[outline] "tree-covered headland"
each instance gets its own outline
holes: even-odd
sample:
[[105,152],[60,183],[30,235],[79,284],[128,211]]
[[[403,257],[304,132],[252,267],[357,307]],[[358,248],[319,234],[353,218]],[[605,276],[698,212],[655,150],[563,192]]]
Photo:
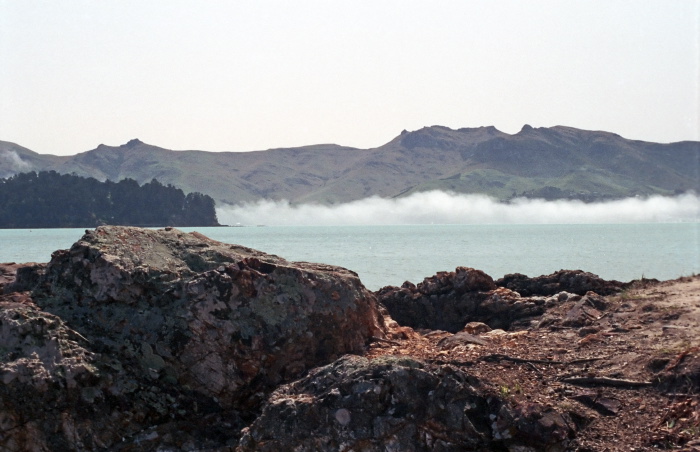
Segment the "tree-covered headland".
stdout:
[[214,200],[209,196],[196,192],[185,195],[182,190],[171,185],[163,185],[155,179],[140,186],[134,179],[124,179],[118,182],[104,181],[49,171],[22,173],[0,180],[0,228],[40,228],[95,227],[103,224],[142,226],[218,226]]

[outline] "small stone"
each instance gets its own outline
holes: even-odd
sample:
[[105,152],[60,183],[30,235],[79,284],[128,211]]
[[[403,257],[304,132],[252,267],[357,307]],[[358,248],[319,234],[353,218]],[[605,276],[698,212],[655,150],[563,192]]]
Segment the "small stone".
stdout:
[[487,324],[480,322],[470,322],[465,325],[462,331],[472,335],[478,335],[489,332],[492,330]]
[[350,423],[351,419],[351,415],[350,411],[344,408],[343,408],[336,410],[335,417],[336,419],[341,425],[346,426]]

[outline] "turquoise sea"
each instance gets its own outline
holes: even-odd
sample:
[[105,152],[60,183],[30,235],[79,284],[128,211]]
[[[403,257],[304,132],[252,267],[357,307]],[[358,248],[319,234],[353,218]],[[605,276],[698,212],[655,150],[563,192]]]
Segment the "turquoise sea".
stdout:
[[[700,273],[700,223],[614,224],[548,225],[411,225],[389,226],[296,226],[181,228],[186,231],[196,230],[216,240],[244,245],[294,261],[320,262],[346,267],[356,272],[367,287],[374,290],[386,285],[399,285],[406,281],[418,282],[438,271],[451,270],[458,266],[468,266],[483,270],[495,279],[509,273],[521,273],[531,276],[546,274],[562,269],[580,269],[594,273],[604,278],[625,281],[641,278],[673,279],[682,276]],[[52,251],[69,247],[83,235],[84,229],[0,230],[0,262],[49,262]]]

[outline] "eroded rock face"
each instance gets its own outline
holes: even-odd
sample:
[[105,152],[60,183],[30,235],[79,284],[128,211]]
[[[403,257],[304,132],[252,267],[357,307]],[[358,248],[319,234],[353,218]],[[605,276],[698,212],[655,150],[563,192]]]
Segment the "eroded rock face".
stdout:
[[[28,393],[41,393],[41,386],[51,385],[50,376],[35,360],[64,375],[66,366],[55,361],[79,354],[85,377],[93,380],[79,384],[73,395],[65,382],[45,393],[64,400],[56,415],[73,428],[51,426],[66,445],[65,449],[97,449],[130,439],[141,429],[194,417],[194,431],[198,422],[212,425],[211,416],[225,416],[223,443],[238,436],[237,412],[253,413],[270,390],[310,369],[330,362],[344,354],[362,352],[371,337],[384,337],[383,320],[377,310],[375,297],[364,288],[355,274],[342,268],[318,264],[295,263],[251,249],[217,242],[196,233],[187,234],[175,229],[155,230],[126,227],[101,227],[87,233],[69,250],[56,252],[47,267],[17,275],[16,287],[33,286],[33,299],[44,312],[34,307],[38,319],[24,322],[29,331],[40,330],[41,340],[55,352],[48,364],[32,355],[32,346],[19,347],[28,364],[18,367],[15,358],[4,357],[2,379],[10,379],[3,402],[0,418],[19,419],[33,428],[26,420],[45,418],[22,404],[19,384],[37,386]],[[43,315],[63,327],[77,350],[56,348],[58,333],[43,327]],[[161,444],[167,444],[162,435],[174,433],[151,431]],[[7,331],[8,337],[23,337],[17,330]],[[7,311],[9,316],[23,315],[14,307]],[[17,432],[31,436],[32,432],[19,426]],[[36,440],[56,442],[39,434]],[[104,424],[112,424],[113,428],[100,428]],[[191,447],[205,447],[201,441]],[[92,408],[84,409],[81,399]],[[186,447],[176,442],[172,447]]]
[[[222,437],[238,438],[238,432],[244,425],[234,410],[225,411],[211,398],[178,385],[155,381],[136,364],[128,360],[121,361],[109,355],[93,351],[93,344],[55,315],[44,312],[31,302],[24,292],[0,297],[0,451],[38,451],[103,450],[118,445],[120,450],[150,450],[142,447],[144,430],[155,425],[161,428],[160,444],[184,451],[183,445],[190,444],[194,449],[220,446]],[[184,422],[188,428],[181,429]]]
[[554,273],[531,278],[519,273],[509,274],[496,281],[496,284],[517,292],[523,297],[536,295],[543,296],[551,296],[564,291],[584,296],[589,290],[601,295],[609,295],[617,293],[624,289],[625,284],[614,280],[604,280],[594,274],[580,270],[561,270]]
[[188,386],[226,404],[237,402],[243,394],[274,386],[297,376],[309,368],[328,362],[344,354],[361,351],[371,336],[382,336],[381,320],[375,308],[373,295],[366,291],[355,274],[342,268],[308,263],[293,264],[281,258],[246,248],[217,242],[195,233],[187,234],[175,229],[157,231],[124,227],[101,227],[88,233],[68,251],[56,253],[47,267],[44,282],[35,292],[37,303],[43,308],[60,316],[108,352],[141,362],[144,372],[156,379],[162,379]]
[[455,333],[459,331],[469,322],[484,322],[492,328],[509,328],[513,322],[539,315],[544,312],[544,300],[535,298],[523,298],[516,292],[496,286],[492,278],[483,272],[471,268],[459,267],[453,272],[441,272],[416,285],[406,282],[400,288],[391,286],[385,287],[376,292],[379,301],[399,324],[421,329],[443,330]]
[[4,263],[0,264],[0,295],[2,292],[4,287],[14,282],[17,268],[19,267],[18,264],[14,263]]
[[57,317],[43,312],[23,297],[21,303],[4,296],[0,302],[0,383],[0,450],[49,450],[63,446],[69,450],[69,444],[58,431],[73,421],[61,420],[61,410],[52,408],[75,404],[90,409],[82,400],[81,393],[85,386],[91,387],[91,382],[97,379],[98,372],[94,364],[93,354],[84,348],[80,335],[71,330]]
[[258,419],[244,431],[238,450],[242,452],[291,450],[302,451],[344,450],[383,451],[452,451],[504,449],[511,445],[532,447],[536,450],[563,450],[572,433],[563,414],[537,406],[512,407],[482,386],[479,381],[460,369],[450,366],[432,366],[414,359],[389,357],[371,360],[355,356],[347,356],[325,367],[313,370],[307,377],[279,388],[271,395]]
[[[7,293],[11,293],[25,291],[37,284],[40,277],[46,264],[30,263],[0,263],[0,294]],[[24,275],[20,277],[23,282],[21,285],[16,284],[17,274]]]

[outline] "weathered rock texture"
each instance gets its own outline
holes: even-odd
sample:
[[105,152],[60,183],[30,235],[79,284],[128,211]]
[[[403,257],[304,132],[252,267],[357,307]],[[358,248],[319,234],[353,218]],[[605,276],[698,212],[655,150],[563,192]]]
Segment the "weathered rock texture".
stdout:
[[519,273],[509,274],[496,281],[497,285],[517,292],[522,296],[531,296],[535,295],[546,296],[554,295],[563,291],[583,295],[590,291],[596,292],[600,295],[609,295],[617,293],[624,289],[627,284],[612,280],[606,281],[594,274],[580,270],[561,270],[554,273],[531,278]]
[[65,436],[74,436],[76,428],[84,427],[77,417],[67,413],[83,412],[83,418],[88,418],[98,406],[92,405],[95,395],[94,384],[99,378],[93,354],[84,347],[86,343],[80,335],[66,326],[64,322],[56,316],[43,312],[23,297],[19,302],[5,296],[0,303],[0,449],[13,451],[74,449],[82,445],[82,441],[72,442]]
[[400,288],[391,286],[385,287],[376,292],[378,299],[386,308],[392,317],[400,324],[414,328],[442,330],[453,332],[459,331],[469,322],[476,321],[486,323],[492,328],[509,328],[513,322],[542,314],[544,310],[544,299],[532,298],[523,298],[516,292],[496,286],[492,278],[483,272],[472,268],[459,267],[453,272],[440,272],[416,285],[406,281]]
[[0,263],[0,294],[16,292],[27,290],[27,288],[18,286],[15,282],[18,274],[24,275],[24,285],[32,287],[35,286],[42,271],[46,264],[28,263],[19,264],[17,263]]
[[372,451],[449,451],[502,450],[511,445],[546,451],[563,450],[574,432],[569,426],[574,424],[559,412],[539,406],[530,405],[513,408],[480,385],[479,381],[456,367],[429,365],[411,358],[382,358],[371,360],[355,356],[348,356],[320,369],[315,369],[305,378],[281,387],[272,394],[259,417],[244,433],[238,451],[277,451],[284,450],[307,451],[353,450]]
[[[125,227],[101,227],[87,233],[69,250],[55,252],[48,266],[19,274],[15,287],[33,285],[34,302],[45,311],[13,305],[4,306],[3,334],[16,339],[3,346],[4,367],[0,377],[5,382],[0,419],[8,419],[15,435],[37,437],[36,443],[58,444],[60,449],[94,449],[110,446],[148,426],[179,421],[195,415],[200,419],[233,410],[254,413],[267,392],[282,383],[292,380],[311,368],[328,363],[345,354],[362,352],[373,337],[383,337],[383,320],[376,309],[374,296],[364,288],[355,274],[345,269],[319,264],[295,263],[243,247],[216,242],[196,233],[187,234],[172,228],[158,231]],[[223,424],[235,431],[235,413]],[[49,424],[34,428],[34,419],[42,419]],[[16,451],[19,439],[4,446]]]
[[[622,449],[693,444],[700,421],[696,397],[700,364],[695,337],[700,314],[698,277],[641,289],[630,288],[625,295],[604,297],[595,292],[615,288],[583,272],[563,272],[539,278],[517,278],[524,293],[547,294],[525,297],[511,288],[499,287],[484,272],[462,267],[427,278],[421,283],[385,288],[377,292],[386,310],[350,270],[320,264],[292,263],[272,255],[168,228],[158,231],[124,227],[102,227],[88,233],[70,249],[55,252],[50,263],[0,267],[0,451],[98,451],[129,452],[177,450],[224,451],[475,451],[498,450],[513,452]],[[629,429],[646,439],[616,436]]]
[[2,263],[0,266],[0,294],[5,286],[14,282],[15,278],[16,271],[19,265],[15,263]]
[[0,303],[0,451],[22,451],[153,450],[143,446],[146,439],[157,440],[157,444],[177,450],[185,450],[220,447],[228,442],[235,443],[244,424],[235,410],[225,409],[213,399],[183,386],[155,379],[134,360],[95,352],[95,345],[56,316],[42,311],[23,293],[2,296]]

